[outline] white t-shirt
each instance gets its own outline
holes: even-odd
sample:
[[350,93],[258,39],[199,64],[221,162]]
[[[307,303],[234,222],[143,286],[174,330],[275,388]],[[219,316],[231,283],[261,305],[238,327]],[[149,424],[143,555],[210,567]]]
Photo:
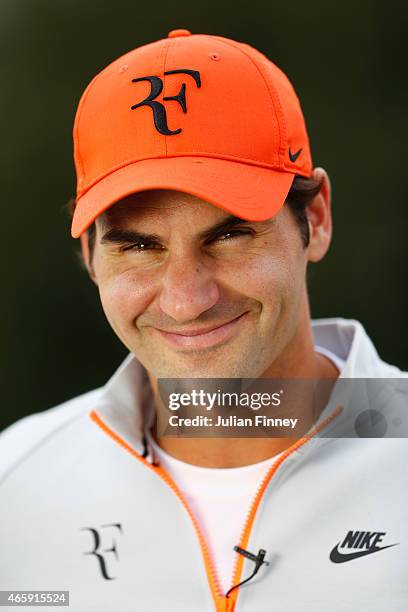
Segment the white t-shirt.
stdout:
[[[181,490],[193,513],[197,518],[210,549],[222,591],[224,595],[232,585],[234,560],[233,547],[239,544],[243,527],[252,501],[263,479],[271,465],[284,453],[279,453],[261,462],[236,468],[205,468],[180,461],[167,453],[156,443],[149,431],[145,431],[146,438],[153,448],[161,465],[169,474]],[[343,368],[345,361],[325,348],[315,345],[316,351],[328,357],[335,365],[340,373]],[[259,551],[250,551],[256,554]]]

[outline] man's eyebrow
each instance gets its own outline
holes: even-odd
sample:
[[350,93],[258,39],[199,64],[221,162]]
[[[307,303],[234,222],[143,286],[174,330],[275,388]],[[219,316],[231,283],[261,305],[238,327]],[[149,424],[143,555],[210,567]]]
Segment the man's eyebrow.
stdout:
[[[129,243],[140,242],[144,243],[153,242],[160,242],[163,240],[158,234],[148,234],[140,232],[118,228],[111,228],[101,237],[101,244],[112,243]],[[202,240],[207,240],[226,232],[239,225],[251,223],[251,222],[233,215],[230,215],[214,225],[199,233],[198,238]]]
[[117,243],[117,244],[141,242],[141,243],[158,242],[162,239],[156,234],[148,234],[130,230],[126,230],[118,228],[112,228],[103,235],[101,239],[101,244],[112,243]]

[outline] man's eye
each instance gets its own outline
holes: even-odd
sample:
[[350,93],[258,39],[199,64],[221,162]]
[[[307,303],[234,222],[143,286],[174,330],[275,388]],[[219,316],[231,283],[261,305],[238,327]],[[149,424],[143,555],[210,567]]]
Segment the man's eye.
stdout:
[[214,241],[225,242],[238,238],[244,235],[248,235],[252,234],[252,230],[247,230],[241,229],[243,230],[232,230],[219,235],[214,238]]
[[121,252],[128,251],[132,251],[143,252],[148,250],[161,249],[161,245],[155,243],[141,242],[136,242],[138,243],[134,243],[126,245],[121,247]]

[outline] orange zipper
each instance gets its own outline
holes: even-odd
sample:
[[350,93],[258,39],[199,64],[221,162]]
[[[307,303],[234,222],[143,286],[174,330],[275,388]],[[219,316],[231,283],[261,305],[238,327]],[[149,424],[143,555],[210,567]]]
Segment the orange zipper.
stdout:
[[[154,466],[139,454],[104,422],[94,409],[90,413],[90,418],[109,436],[143,464],[161,477],[163,481],[167,483],[182,503],[191,519],[197,534],[202,552],[209,584],[216,608],[216,612],[231,612],[235,609],[239,588],[233,591],[228,598],[223,595],[221,589],[209,549],[198,522],[185,499],[176,484],[164,469],[160,466]],[[313,437],[326,426],[344,409],[339,405],[325,420],[308,434],[298,440],[280,456],[267,472],[261,483],[251,504],[249,512],[245,521],[239,545],[242,548],[246,548],[248,543],[255,516],[266,488],[281,463],[290,455]],[[233,578],[233,585],[239,584],[243,567],[244,556],[237,554],[234,567]]]

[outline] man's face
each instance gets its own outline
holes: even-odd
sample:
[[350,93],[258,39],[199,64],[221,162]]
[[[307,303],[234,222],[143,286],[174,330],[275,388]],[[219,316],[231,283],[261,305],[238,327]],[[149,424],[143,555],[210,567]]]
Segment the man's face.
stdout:
[[238,219],[200,199],[181,192],[160,190],[136,194],[113,206],[96,220],[96,238],[92,265],[94,279],[98,286],[104,311],[115,333],[154,377],[226,377],[253,378],[261,376],[278,357],[296,332],[305,300],[305,275],[307,258],[296,222],[286,205],[274,219],[263,222],[249,222]]

